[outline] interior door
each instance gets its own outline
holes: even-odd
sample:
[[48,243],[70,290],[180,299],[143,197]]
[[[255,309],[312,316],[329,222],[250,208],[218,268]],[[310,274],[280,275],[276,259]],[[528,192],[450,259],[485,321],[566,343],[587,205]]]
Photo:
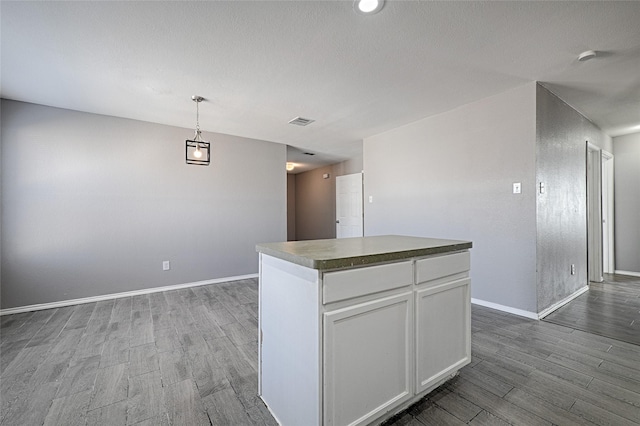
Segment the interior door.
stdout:
[[363,237],[363,177],[362,172],[353,174],[336,177],[336,238]]

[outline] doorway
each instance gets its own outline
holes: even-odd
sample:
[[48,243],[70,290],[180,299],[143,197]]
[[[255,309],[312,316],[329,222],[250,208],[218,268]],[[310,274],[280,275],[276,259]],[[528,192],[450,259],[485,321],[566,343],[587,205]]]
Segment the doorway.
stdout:
[[336,177],[336,238],[363,237],[363,173],[355,173]]
[[613,155],[588,142],[587,141],[586,158],[587,216],[587,232],[588,278],[590,282],[603,282],[603,272],[614,272],[613,229]]

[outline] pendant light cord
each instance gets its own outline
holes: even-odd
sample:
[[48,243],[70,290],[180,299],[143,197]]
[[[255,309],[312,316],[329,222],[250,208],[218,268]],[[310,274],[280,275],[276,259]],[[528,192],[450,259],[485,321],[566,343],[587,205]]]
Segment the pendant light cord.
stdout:
[[[197,142],[201,141],[200,131],[199,122],[199,101],[196,101],[197,114],[196,131],[195,141]],[[196,146],[199,147],[199,145]]]

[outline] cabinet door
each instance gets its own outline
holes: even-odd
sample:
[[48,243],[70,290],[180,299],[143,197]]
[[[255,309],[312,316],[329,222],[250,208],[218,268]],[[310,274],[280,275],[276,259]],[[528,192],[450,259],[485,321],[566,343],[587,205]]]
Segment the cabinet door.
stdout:
[[413,360],[413,326],[413,292],[407,292],[402,294],[373,301],[330,312],[324,314],[324,425],[349,425],[366,424],[410,398],[412,394]]
[[447,376],[470,362],[471,358],[470,295],[470,279],[467,278],[417,290],[416,295],[416,394],[428,389]]

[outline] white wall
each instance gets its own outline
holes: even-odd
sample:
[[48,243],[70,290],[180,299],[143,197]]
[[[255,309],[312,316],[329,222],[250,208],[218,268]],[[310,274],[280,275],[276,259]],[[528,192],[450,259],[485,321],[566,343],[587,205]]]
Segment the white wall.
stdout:
[[[2,308],[14,307],[255,273],[259,270],[255,243],[286,240],[286,147],[279,144],[213,133],[204,133],[204,138],[212,141],[212,161],[209,167],[185,165],[184,140],[193,136],[193,130],[2,100],[2,269]],[[171,260],[171,271],[162,272],[162,260]]]
[[[365,197],[365,235],[398,234],[468,240],[472,240],[472,298],[530,312],[537,312],[536,285],[536,202],[535,193],[536,83],[530,83],[513,90],[365,139],[364,145]],[[522,183],[522,194],[512,194],[513,182]],[[373,196],[373,203],[368,202],[368,196]]]
[[640,132],[613,138],[614,170],[614,186],[615,244],[615,270],[620,271],[631,272],[640,274]]
[[360,155],[333,165],[333,173],[336,177],[351,174],[357,173],[361,173],[363,169],[363,157],[364,156]]

